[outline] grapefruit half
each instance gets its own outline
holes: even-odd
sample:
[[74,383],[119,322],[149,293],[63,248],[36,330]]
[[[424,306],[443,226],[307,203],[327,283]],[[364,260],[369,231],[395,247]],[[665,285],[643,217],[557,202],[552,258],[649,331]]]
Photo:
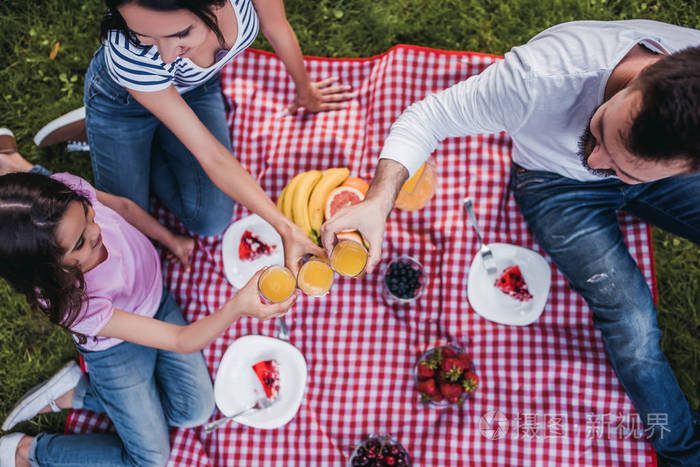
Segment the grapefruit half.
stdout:
[[364,195],[366,194],[369,188],[368,182],[361,178],[352,176],[347,178],[340,186],[347,186],[352,187],[357,189]]
[[356,204],[363,200],[364,196],[362,192],[355,188],[347,186],[342,186],[331,191],[325,205],[325,218],[329,219],[342,208]]

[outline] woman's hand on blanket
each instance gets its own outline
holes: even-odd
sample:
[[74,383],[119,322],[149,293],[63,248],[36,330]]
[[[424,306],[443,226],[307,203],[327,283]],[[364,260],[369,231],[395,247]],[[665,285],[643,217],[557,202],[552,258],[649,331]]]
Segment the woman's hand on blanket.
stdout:
[[166,246],[169,250],[166,254],[166,259],[171,260],[176,259],[184,266],[185,270],[189,270],[191,257],[194,249],[195,244],[194,239],[188,236],[173,234],[172,238]]
[[386,218],[387,214],[380,203],[367,199],[359,203],[342,209],[322,225],[321,230],[322,242],[327,251],[329,258],[334,245],[338,242],[335,234],[347,230],[358,230],[365,241],[369,244],[368,259],[366,272],[371,273],[379,262],[381,258],[381,247],[386,227]]
[[266,304],[262,302],[258,292],[258,281],[260,276],[265,269],[265,267],[256,273],[246,284],[243,288],[238,291],[231,301],[236,301],[235,306],[240,310],[242,315],[252,317],[263,321],[278,317],[287,313],[289,309],[296,301],[299,291],[295,291],[287,300],[278,303]]
[[310,87],[305,90],[298,90],[293,104],[288,107],[288,112],[295,116],[299,108],[303,107],[309,112],[318,112],[336,110],[342,109],[347,107],[346,103],[352,96],[348,91],[352,88],[347,85],[341,85],[335,84],[340,79],[337,77],[331,77],[318,82],[310,83]]

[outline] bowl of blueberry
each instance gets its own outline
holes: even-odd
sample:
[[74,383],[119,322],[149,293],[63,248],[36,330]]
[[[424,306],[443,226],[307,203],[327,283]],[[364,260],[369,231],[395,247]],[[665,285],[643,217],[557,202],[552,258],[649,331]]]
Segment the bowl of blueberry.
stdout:
[[411,466],[410,458],[405,448],[393,438],[387,434],[381,433],[371,435],[355,448],[349,459],[348,467],[383,467],[387,466],[400,467],[404,467]]
[[398,304],[408,304],[417,300],[421,295],[425,287],[427,278],[422,265],[415,259],[409,256],[400,256],[389,262],[385,268],[382,283],[382,295],[386,302],[391,305]]

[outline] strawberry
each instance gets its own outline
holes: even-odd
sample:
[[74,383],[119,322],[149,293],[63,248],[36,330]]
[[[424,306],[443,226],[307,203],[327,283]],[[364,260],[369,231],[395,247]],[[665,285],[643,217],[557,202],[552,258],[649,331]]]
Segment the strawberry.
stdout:
[[442,348],[436,348],[431,354],[427,356],[425,360],[424,360],[426,364],[430,369],[437,370],[439,369],[442,361]]
[[455,397],[459,397],[463,391],[462,387],[458,383],[444,382],[440,384],[440,391],[443,396],[449,400]]
[[461,361],[457,358],[445,358],[441,365],[441,376],[443,380],[451,382],[455,382],[459,380],[465,370],[464,366]]
[[472,363],[470,357],[465,353],[463,354],[459,354],[458,357],[461,363],[464,370],[464,371],[468,371],[472,369]]
[[453,358],[457,357],[457,353],[453,348],[449,347],[444,347],[442,350],[442,354],[443,358]]
[[464,376],[464,378],[462,382],[462,386],[466,392],[470,393],[476,391],[479,385],[479,379],[477,374],[469,370]]
[[419,392],[423,395],[430,396],[428,397],[433,397],[439,393],[438,389],[433,379],[426,379],[428,380],[421,381],[417,384],[417,388]]
[[452,397],[447,398],[447,401],[452,404],[457,404],[460,402],[460,398],[461,392],[460,395],[450,396]]
[[423,361],[418,364],[417,370],[418,378],[422,380],[425,379],[432,378],[435,374],[435,373],[434,369],[431,369],[425,361]]

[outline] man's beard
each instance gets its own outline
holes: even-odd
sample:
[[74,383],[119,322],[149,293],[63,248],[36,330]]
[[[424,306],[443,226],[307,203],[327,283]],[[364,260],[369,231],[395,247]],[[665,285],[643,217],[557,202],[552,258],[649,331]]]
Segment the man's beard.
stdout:
[[582,135],[580,136],[578,144],[578,156],[583,166],[593,175],[603,177],[615,176],[616,174],[614,170],[610,169],[597,169],[593,168],[588,165],[588,160],[594,149],[597,143],[590,129],[592,117],[598,109],[598,106],[591,114],[587,125]]

